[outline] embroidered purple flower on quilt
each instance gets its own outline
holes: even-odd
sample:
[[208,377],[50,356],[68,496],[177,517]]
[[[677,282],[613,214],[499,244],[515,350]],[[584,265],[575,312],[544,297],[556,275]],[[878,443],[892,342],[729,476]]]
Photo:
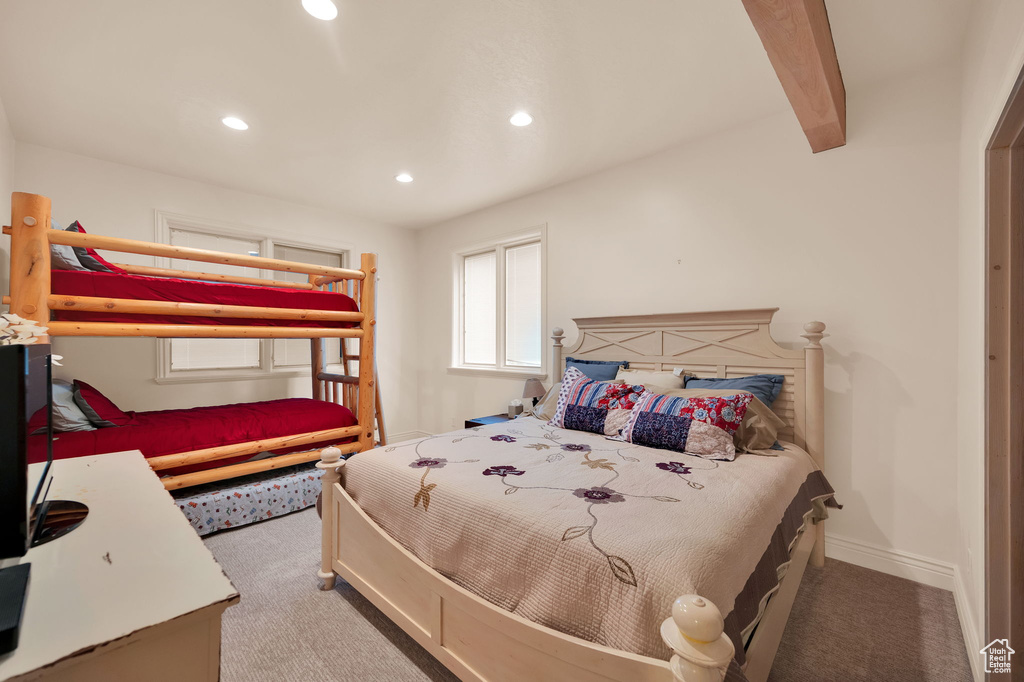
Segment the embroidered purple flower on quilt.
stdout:
[[517,467],[507,465],[493,466],[482,472],[484,476],[492,475],[501,476],[503,477],[507,475],[523,475],[525,472],[516,468]]
[[516,442],[516,438],[512,436],[504,434],[502,434],[489,437],[493,441],[507,442],[509,443]]
[[603,487],[593,487],[588,489],[581,488],[574,490],[573,495],[593,503],[600,504],[619,502],[626,500],[624,496],[609,488]]
[[692,471],[691,467],[683,465],[682,463],[676,462],[663,462],[655,464],[658,468],[676,474],[690,474]]
[[421,458],[408,464],[412,468],[443,468],[448,462],[448,460],[444,458]]
[[560,449],[573,452],[587,452],[591,451],[591,446],[584,444],[570,444],[562,444]]

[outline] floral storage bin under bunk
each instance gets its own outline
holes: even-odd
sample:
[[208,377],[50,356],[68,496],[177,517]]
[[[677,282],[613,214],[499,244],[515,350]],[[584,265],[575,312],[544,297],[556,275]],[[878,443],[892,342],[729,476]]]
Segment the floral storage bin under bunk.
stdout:
[[274,470],[237,479],[197,486],[173,492],[172,496],[191,524],[201,536],[257,522],[314,506],[321,488],[320,481],[321,471],[309,463],[296,466]]

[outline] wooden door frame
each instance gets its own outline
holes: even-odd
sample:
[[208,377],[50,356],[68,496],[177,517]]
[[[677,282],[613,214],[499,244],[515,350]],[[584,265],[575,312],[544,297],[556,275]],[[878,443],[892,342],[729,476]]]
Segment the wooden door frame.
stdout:
[[1024,390],[1024,75],[1021,71],[986,149],[986,246],[985,283],[986,287],[985,454],[985,642],[1005,637],[1019,649],[1024,645],[1024,560]]

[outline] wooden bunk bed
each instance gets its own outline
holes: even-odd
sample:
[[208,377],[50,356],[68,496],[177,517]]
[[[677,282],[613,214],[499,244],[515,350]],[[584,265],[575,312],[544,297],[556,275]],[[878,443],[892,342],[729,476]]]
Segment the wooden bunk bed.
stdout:
[[[51,229],[51,202],[46,196],[24,193],[13,193],[11,224],[2,230],[11,237],[10,295],[2,298],[13,313],[48,327],[49,336],[151,337],[172,338],[310,338],[313,400],[332,402],[354,412],[354,424],[302,433],[292,433],[148,457],[149,463],[157,474],[173,472],[161,478],[166,489],[172,490],[319,460],[323,449],[331,445],[348,454],[375,447],[375,419],[378,402],[374,357],[376,254],[362,253],[359,269],[345,269]],[[51,272],[51,244],[285,272],[306,274],[309,282],[302,283],[134,265],[110,264],[116,273]],[[208,287],[201,302],[81,294],[55,292],[56,285],[79,288],[86,279],[90,292],[117,284],[119,278],[158,292],[153,298],[163,298],[160,288]],[[327,338],[341,338],[344,367],[352,357],[344,343],[351,338],[358,341],[358,375],[327,373],[322,341]],[[220,293],[229,291],[245,295],[246,300],[274,299],[279,305],[236,305],[217,300]],[[309,294],[322,309],[287,307],[288,293]],[[236,462],[241,458],[282,449],[288,453],[250,461]],[[183,466],[203,470],[181,472]]]

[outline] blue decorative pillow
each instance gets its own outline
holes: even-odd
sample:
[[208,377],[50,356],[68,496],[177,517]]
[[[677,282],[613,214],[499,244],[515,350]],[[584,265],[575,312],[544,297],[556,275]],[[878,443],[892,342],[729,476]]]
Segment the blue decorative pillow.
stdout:
[[599,433],[609,436],[617,436],[630,416],[637,398],[645,393],[644,386],[603,382],[590,379],[573,366],[565,371],[560,387],[558,403],[554,415],[547,424],[562,428]]
[[566,369],[574,367],[584,374],[588,378],[599,381],[611,381],[615,380],[619,367],[629,368],[629,361],[601,361],[577,359],[569,357],[566,360]]
[[749,393],[720,397],[694,398],[673,397],[645,392],[636,399],[629,420],[615,439],[649,447],[672,450],[710,459],[731,461],[737,456],[732,434],[739,428],[752,397]]
[[782,389],[784,381],[784,376],[780,375],[763,374],[737,378],[702,378],[686,377],[685,382],[685,389],[697,388],[726,389],[744,391],[752,393],[768,407],[777,399]]

